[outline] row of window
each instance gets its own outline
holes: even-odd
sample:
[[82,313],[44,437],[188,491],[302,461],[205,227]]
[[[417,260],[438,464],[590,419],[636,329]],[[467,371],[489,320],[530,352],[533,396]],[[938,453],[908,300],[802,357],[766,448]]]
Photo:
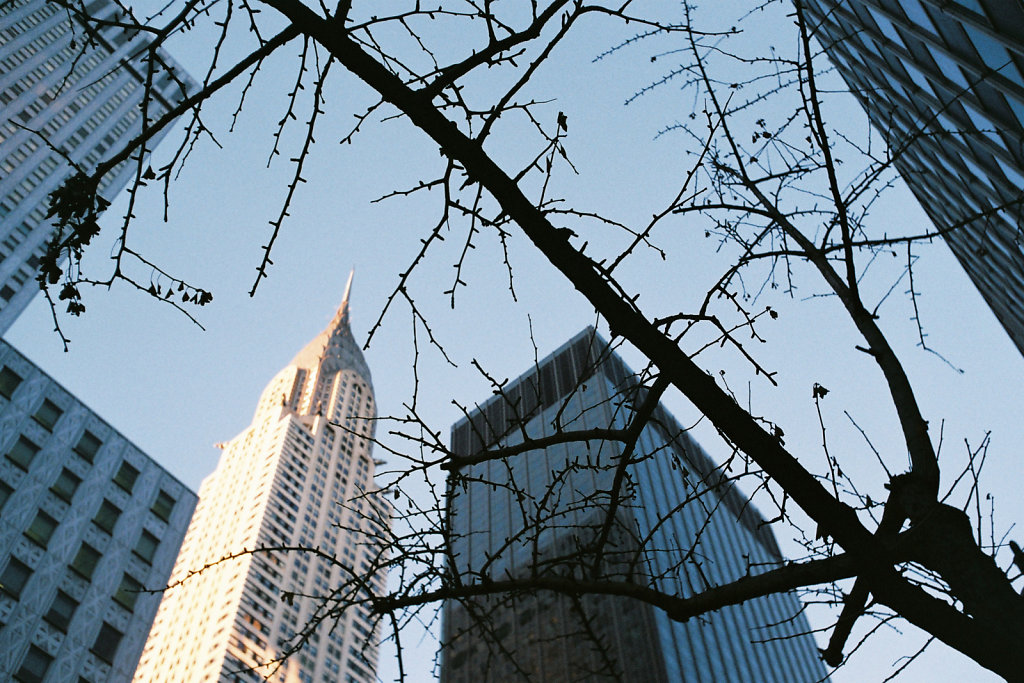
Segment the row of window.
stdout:
[[[29,527],[25,530],[24,535],[45,550],[59,523],[43,510],[39,510]],[[93,520],[95,525],[111,535],[121,511],[116,505],[105,499]],[[151,565],[160,541],[154,534],[144,528],[133,550],[134,554]],[[65,469],[50,490],[60,496],[66,494],[68,490],[73,491],[73,486],[77,486],[77,477]],[[4,506],[13,492],[13,488],[5,482],[0,482],[0,511]],[[91,574],[84,577],[89,578]]]
[[[27,471],[41,448],[22,434],[5,457],[21,469]],[[80,478],[65,467],[50,490],[68,503],[81,482]],[[130,495],[141,472],[128,462],[122,462],[121,466],[113,478],[113,482]],[[164,490],[160,489],[154,502],[151,507],[151,512],[164,521],[169,521],[177,500]],[[86,431],[73,450],[90,464],[101,443],[94,435]]]
[[[26,472],[41,448],[24,435],[20,436],[5,457]],[[65,411],[49,399],[44,399],[32,419],[48,431],[52,431]],[[102,441],[92,432],[85,430],[72,451],[91,465],[102,446]],[[69,502],[81,481],[79,477],[65,467],[51,489],[62,500]],[[113,482],[130,495],[140,474],[140,470],[125,460],[113,477]],[[167,491],[160,489],[151,507],[151,512],[164,521],[169,521],[177,500]],[[3,366],[0,370],[0,396],[10,399],[23,380],[11,367]]]
[[[1018,128],[1024,120],[1024,104],[1008,91],[999,78],[984,72],[979,75],[963,73],[958,65],[977,61],[972,49],[951,52],[957,59],[943,52],[949,44],[962,42],[970,46],[971,40],[987,67],[1024,89],[1024,78],[1016,65],[1024,66],[1024,58],[1007,51],[1005,47],[968,24],[958,25],[941,16],[945,41],[932,44],[899,32],[910,27],[920,28],[929,17],[924,16],[899,29],[877,10],[854,3],[849,11],[856,13],[856,18],[840,14],[836,17],[841,21],[859,22],[872,31],[884,35],[893,45],[881,45],[860,35],[846,36],[844,41],[862,55],[872,53],[887,64],[887,68],[899,79],[906,81],[905,75],[930,96],[937,98],[944,107],[949,107],[940,87],[917,69],[914,63],[932,72],[931,77],[939,74],[952,82],[943,85],[958,97],[970,89],[983,105],[985,114],[966,109],[966,113],[981,132],[992,129],[995,120],[1001,120],[1005,125]],[[882,84],[891,80],[884,74],[871,72]],[[839,57],[840,45],[829,48],[834,58]],[[950,33],[963,34],[962,40],[952,38]],[[992,139],[1002,149],[1007,148],[999,139]],[[851,66],[841,59],[848,71]],[[910,102],[914,102],[916,96],[910,95]],[[862,67],[872,70],[871,64]],[[902,0],[909,6],[911,0]]]
[[[63,633],[67,632],[79,604],[77,600],[63,590],[58,590],[43,617],[52,626]],[[33,573],[32,569],[15,557],[11,557],[6,568],[0,576],[0,590],[15,600],[19,600]],[[128,573],[124,573],[121,581],[113,596],[113,600],[130,612],[134,611],[139,596],[145,589],[142,583]],[[76,573],[86,571],[91,573],[99,559],[99,553],[87,545],[76,557],[73,569],[77,566]]]
[[[42,683],[53,660],[53,656],[37,646],[33,644],[29,648],[19,668],[13,678],[20,683]],[[123,634],[108,623],[104,622],[90,651],[105,662],[112,663]],[[83,678],[79,678],[79,683],[89,683]]]
[[[43,618],[48,624],[63,633],[67,632],[79,604],[77,600],[62,590],[57,590]],[[35,645],[31,645],[14,677],[18,681],[25,683],[35,683],[43,680],[52,661],[53,657]],[[13,556],[0,576],[0,590],[16,600],[20,598],[32,574],[32,569]],[[104,621],[90,650],[96,656],[109,664],[113,661],[123,635],[118,629]],[[142,589],[142,584],[126,573],[113,599],[131,612]]]
[[[0,590],[16,600],[20,598],[33,573],[32,569],[15,557],[11,557],[6,568],[0,576]],[[61,590],[58,590],[44,618],[62,632],[66,632],[79,602]],[[118,588],[113,597],[115,601],[130,612],[134,610],[139,595],[145,590],[143,584],[128,573],[124,573]],[[100,554],[90,546],[84,544],[71,567],[79,574],[86,572],[91,574],[99,560]]]

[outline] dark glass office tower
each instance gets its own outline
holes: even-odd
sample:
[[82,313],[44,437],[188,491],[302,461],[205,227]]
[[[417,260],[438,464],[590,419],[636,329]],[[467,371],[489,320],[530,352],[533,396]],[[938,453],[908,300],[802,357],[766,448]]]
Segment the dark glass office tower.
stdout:
[[895,164],[953,251],[1016,345],[1024,352],[1024,258],[1021,229],[1024,152],[1024,5],[1018,0],[802,0],[817,37],[897,156]]
[[[655,407],[622,474],[622,497],[599,561],[593,548],[603,534],[622,444],[612,441],[558,442],[564,431],[623,428],[644,400],[646,389],[593,329],[586,329],[452,427],[452,449],[467,456],[496,443],[510,447],[530,439],[547,439],[544,447],[499,460],[462,467],[449,495],[453,566],[463,583],[483,584],[526,575],[577,582],[593,578],[622,580],[684,597],[782,563],[782,557],[770,528],[738,489],[660,404]],[[684,622],[672,621],[665,612],[637,599],[619,596],[574,597],[549,591],[445,604],[440,679],[445,683],[529,680],[535,681],[768,682],[800,683],[823,680],[826,674],[797,597],[791,593],[765,597]]]

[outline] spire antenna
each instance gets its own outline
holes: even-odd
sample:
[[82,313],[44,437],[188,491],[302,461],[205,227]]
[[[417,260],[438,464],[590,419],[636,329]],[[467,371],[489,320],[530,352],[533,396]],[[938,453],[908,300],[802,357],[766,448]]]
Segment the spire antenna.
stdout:
[[349,300],[354,274],[354,265],[349,274],[342,299],[342,300],[335,318],[339,319],[343,317],[347,317],[349,306]]
[[349,299],[352,284],[354,276],[354,265],[350,271],[342,299],[342,306],[347,307]]

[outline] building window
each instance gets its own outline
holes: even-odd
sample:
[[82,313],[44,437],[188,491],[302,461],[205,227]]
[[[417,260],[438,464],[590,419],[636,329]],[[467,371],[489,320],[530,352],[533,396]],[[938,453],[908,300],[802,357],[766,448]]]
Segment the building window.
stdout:
[[5,365],[0,371],[0,395],[8,399],[12,398],[14,392],[22,381],[22,377]]
[[114,600],[124,607],[132,612],[141,591],[145,587],[137,580],[125,572],[119,587],[114,595]]
[[120,487],[130,494],[139,475],[139,471],[128,462],[123,462],[113,480]]
[[102,556],[100,552],[88,544],[83,542],[79,550],[71,564],[69,565],[71,569],[87,580],[90,580]]
[[19,436],[18,440],[14,445],[6,457],[23,470],[27,471],[33,459],[41,448],[23,436]]
[[35,645],[30,645],[18,671],[14,674],[14,678],[21,683],[40,683],[42,682],[53,659],[50,655]]
[[112,534],[115,525],[121,513],[120,509],[108,500],[104,500],[93,521],[96,526],[110,534]]
[[0,576],[0,590],[18,600],[33,571],[26,565],[14,557],[11,557],[6,568]]
[[151,510],[156,516],[165,521],[169,521],[170,516],[177,501],[165,491],[161,489],[159,492]]
[[33,417],[34,420],[49,431],[51,431],[63,413],[62,409],[48,399],[44,399],[42,404]]
[[13,493],[13,488],[5,482],[0,481],[0,509],[1,511],[7,501]]
[[57,521],[46,513],[40,510],[28,528],[25,530],[24,535],[38,545],[45,549],[47,545],[58,525]]
[[113,662],[115,655],[123,634],[108,623],[104,622],[90,651],[108,664]]
[[133,551],[135,554],[148,563],[152,563],[156,551],[159,544],[159,539],[147,530],[143,530],[136,546]]
[[85,431],[78,443],[74,448],[74,452],[90,463],[94,462],[94,458],[102,443],[98,437],[88,431]]
[[58,590],[44,618],[49,623],[61,631],[66,633],[71,620],[78,605],[78,602],[62,591]]
[[50,489],[53,493],[63,500],[70,503],[75,492],[78,486],[81,482],[80,478],[68,469],[64,468]]

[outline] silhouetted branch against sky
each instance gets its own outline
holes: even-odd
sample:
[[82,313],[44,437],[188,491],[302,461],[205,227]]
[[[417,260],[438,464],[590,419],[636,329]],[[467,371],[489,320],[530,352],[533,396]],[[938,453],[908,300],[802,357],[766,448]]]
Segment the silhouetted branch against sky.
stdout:
[[[135,196],[157,190],[173,213],[173,180],[230,132],[206,110],[222,98],[235,102],[230,127],[251,108],[283,105],[252,97],[266,64],[288,62],[290,73],[282,117],[267,135],[273,140],[269,163],[288,167],[281,200],[264,236],[251,295],[272,272],[275,240],[292,229],[290,213],[303,194],[317,149],[338,141],[320,139],[324,117],[354,115],[341,141],[350,142],[372,126],[410,126],[440,154],[432,175],[393,189],[386,201],[432,206],[434,214],[412,218],[425,226],[411,263],[394,263],[396,285],[373,331],[407,305],[416,344],[416,374],[424,339],[449,362],[444,334],[416,302],[431,288],[444,293],[452,308],[475,293],[465,274],[476,249],[495,250],[491,272],[515,297],[525,278],[516,257],[527,244],[578,293],[563,306],[591,308],[614,342],[638,351],[646,366],[636,379],[656,398],[673,391],[684,397],[727,443],[734,456],[687,500],[709,516],[730,513],[712,503],[714,492],[742,483],[775,509],[765,515],[796,526],[807,555],[685,598],[659,593],[654,583],[599,575],[620,504],[629,503],[628,466],[640,431],[652,418],[653,404],[638,400],[625,411],[625,427],[583,431],[558,423],[550,436],[497,443],[471,456],[451,452],[438,426],[417,413],[422,401],[451,401],[442,388],[416,384],[404,414],[385,421],[395,439],[381,445],[392,457],[391,486],[401,517],[381,564],[391,570],[392,593],[368,600],[379,619],[396,630],[439,602],[547,591],[577,598],[589,594],[628,596],[654,605],[680,621],[771,592],[800,589],[835,609],[827,661],[839,665],[858,620],[882,607],[1009,680],[1024,670],[1024,606],[1009,577],[992,559],[1002,542],[983,543],[980,504],[969,513],[940,498],[936,434],[877,312],[894,285],[877,262],[936,232],[903,229],[876,208],[894,182],[893,157],[871,132],[844,130],[832,122],[830,100],[837,83],[798,4],[752,4],[734,18],[711,17],[685,4],[668,8],[636,3],[455,3],[427,8],[418,3],[321,3],[194,0],[170,5],[136,27],[171,45],[207,54],[201,87],[97,167],[71,179],[53,205],[62,227],[44,262],[44,284],[59,287],[72,315],[83,313],[84,286],[124,283],[192,314],[213,295],[132,247]],[[856,481],[843,457],[832,455],[820,406],[829,390],[814,385],[823,454],[787,449],[784,430],[730,388],[713,353],[735,354],[752,381],[777,381],[761,354],[762,328],[778,317],[771,304],[801,289],[830,297],[851,324],[845,347],[856,346],[872,361],[902,438],[879,449],[909,455],[909,469],[877,482]],[[531,539],[566,472],[554,472],[547,492],[529,491],[511,475],[489,481],[473,465],[505,463],[556,443],[624,443],[596,545],[539,560],[530,576],[489,575],[490,566],[476,568],[470,579],[455,572],[446,498],[473,481],[518,494],[523,523],[499,553]],[[585,50],[612,73],[615,59],[661,69],[657,77],[638,76],[626,109],[640,107],[666,90],[681,92],[691,109],[665,112],[661,141],[686,161],[666,179],[664,198],[619,211],[577,202],[574,183],[593,180],[592,168],[619,163],[615,157],[591,158],[558,99],[577,87],[563,55]],[[81,259],[96,233],[96,179],[124,162],[138,170],[108,273],[83,275]],[[699,295],[647,306],[647,289],[673,289],[664,273],[638,279],[630,269],[661,261],[687,264],[689,259],[723,264]],[[154,169],[142,161],[148,138],[180,116],[186,127],[171,161]],[[460,244],[453,269],[425,285],[417,274],[449,238]],[[703,232],[707,254],[673,252],[673,232]],[[327,597],[318,620],[351,606],[343,591]],[[409,495],[407,483],[418,476],[434,484],[428,497]],[[161,69],[154,50],[141,57],[150,78]],[[967,501],[979,501],[977,472],[970,469]],[[885,502],[860,493],[881,483],[889,490]],[[67,10],[90,25],[82,5],[66,1]],[[557,574],[564,566],[590,567],[590,574]],[[498,395],[506,382],[481,371]]]

